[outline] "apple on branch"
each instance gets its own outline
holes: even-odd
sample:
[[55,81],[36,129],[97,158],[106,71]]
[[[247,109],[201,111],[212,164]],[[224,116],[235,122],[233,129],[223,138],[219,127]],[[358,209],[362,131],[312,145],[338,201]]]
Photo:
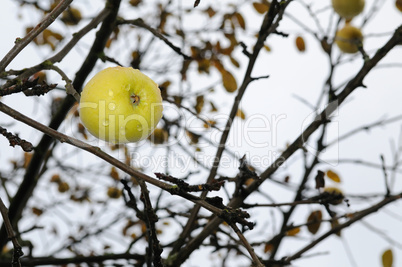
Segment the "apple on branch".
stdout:
[[348,23],[346,23],[344,27],[338,31],[337,32],[335,38],[335,42],[338,47],[342,52],[347,53],[355,53],[359,51],[359,46],[362,45],[363,37],[361,30],[353,26]]
[[87,84],[82,91],[80,103],[80,117],[83,124],[91,134],[100,139],[114,143],[122,143],[137,142],[147,138],[152,133],[162,116],[163,107],[161,94],[157,84],[147,76],[138,70],[130,67],[118,67],[107,68],[97,73]]
[[342,17],[343,17],[347,19],[351,19],[356,16],[360,14],[363,10],[365,5],[365,0],[332,0],[332,4],[334,11]]

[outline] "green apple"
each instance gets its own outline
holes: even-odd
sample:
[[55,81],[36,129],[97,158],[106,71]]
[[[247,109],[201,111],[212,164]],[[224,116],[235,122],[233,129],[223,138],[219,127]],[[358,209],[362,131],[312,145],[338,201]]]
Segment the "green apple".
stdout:
[[358,50],[358,46],[363,40],[363,36],[360,30],[361,29],[356,28],[348,23],[345,26],[336,33],[335,41],[340,50],[345,53],[356,53]]
[[82,92],[80,103],[80,118],[83,124],[91,134],[100,139],[113,143],[122,143],[137,142],[146,138],[152,133],[162,116],[163,107],[161,94],[157,84],[147,76],[138,70],[130,67],[111,67],[103,70],[98,73],[87,83]]
[[345,19],[350,19],[356,16],[362,12],[364,8],[365,4],[365,0],[332,0],[332,5],[335,12],[337,13],[342,17],[347,18]]

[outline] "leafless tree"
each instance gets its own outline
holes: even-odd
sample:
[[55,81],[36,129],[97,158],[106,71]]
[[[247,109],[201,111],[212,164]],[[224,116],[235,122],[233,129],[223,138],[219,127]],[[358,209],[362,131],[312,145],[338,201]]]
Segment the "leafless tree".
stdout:
[[[316,249],[328,238],[342,238],[344,229],[354,224],[362,225],[388,242],[392,248],[384,252],[378,247],[384,266],[392,266],[393,248],[400,249],[402,245],[389,234],[364,219],[400,200],[402,192],[398,186],[401,144],[393,144],[392,162],[380,149],[377,163],[353,155],[335,154],[337,164],[334,168],[325,153],[365,131],[400,123],[402,116],[398,113],[389,118],[372,118],[369,124],[359,124],[333,139],[334,116],[356,92],[366,87],[365,78],[375,70],[384,68],[383,72],[374,74],[377,80],[385,72],[401,67],[400,63],[380,65],[391,54],[400,52],[402,24],[378,33],[371,28],[383,6],[390,1],[368,0],[363,14],[349,22],[334,13],[329,1],[276,0],[250,1],[124,1],[16,0],[23,21],[31,21],[24,37],[16,38],[13,46],[0,61],[0,104],[2,144],[9,144],[16,151],[22,151],[20,156],[2,155],[0,205],[3,222],[0,233],[1,266],[77,265],[82,266],[180,266],[200,251],[214,252],[216,259],[205,259],[203,266],[218,262],[223,266],[247,265],[260,266],[290,266],[307,257],[320,256]],[[282,64],[266,63],[267,70],[256,69],[258,62],[266,55],[275,55],[277,39],[293,43],[294,51],[305,56],[321,57],[328,71],[323,78],[309,72],[307,62],[303,87],[315,87],[316,80],[324,81],[314,98],[305,98],[302,93],[292,96],[314,114],[286,138],[294,138],[285,146],[275,148],[276,154],[269,163],[255,163],[250,159],[256,151],[237,145],[229,145],[230,135],[239,130],[237,124],[248,120],[247,109],[241,105],[246,92],[254,98],[276,98],[275,94],[263,95],[253,94],[254,86],[274,78],[268,70],[276,68],[285,73],[288,65],[298,63],[299,57],[283,58]],[[104,67],[118,65],[139,69],[158,82],[166,109],[157,132],[139,144],[118,145],[101,142],[87,132],[78,117],[80,92],[88,79]],[[328,184],[340,184],[342,163],[374,170],[384,187],[376,192],[349,194]],[[346,23],[354,23],[366,31],[365,38],[380,38],[385,42],[367,50],[364,42],[356,42],[359,52],[349,55],[341,53],[335,43],[335,33]],[[8,67],[29,48],[43,55],[40,63],[15,69]],[[36,114],[26,114],[18,101],[35,106]],[[352,67],[349,77],[336,78],[336,72]],[[300,240],[290,251],[281,249],[290,240]],[[41,21],[23,20],[31,13],[41,17]],[[389,209],[390,216],[401,222],[400,214]],[[292,109],[292,103],[277,98],[285,108]],[[320,50],[312,54],[306,53],[310,45]],[[34,131],[19,132],[23,124]],[[351,255],[347,255],[352,265],[358,266]],[[394,84],[400,84],[400,77],[394,77]],[[285,25],[291,25],[297,32],[290,30]],[[284,193],[279,198],[275,190]]]

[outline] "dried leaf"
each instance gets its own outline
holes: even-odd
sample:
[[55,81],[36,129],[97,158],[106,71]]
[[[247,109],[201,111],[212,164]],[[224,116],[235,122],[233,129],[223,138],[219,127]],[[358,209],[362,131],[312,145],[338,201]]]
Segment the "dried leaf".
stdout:
[[191,144],[197,144],[199,141],[200,135],[194,133],[190,131],[186,131],[186,133],[190,140],[189,140]]
[[391,249],[389,249],[385,251],[384,252],[382,255],[382,263],[383,267],[392,267],[393,265],[393,253]]
[[235,67],[239,68],[240,67],[240,63],[234,58],[231,56],[229,57],[231,62]]
[[398,10],[402,12],[402,0],[396,0],[395,5]]
[[120,198],[122,194],[122,190],[119,189],[115,187],[109,187],[107,191],[107,194],[109,198],[116,199]]
[[344,198],[344,196],[343,192],[339,188],[333,187],[327,187],[325,188],[324,189],[323,196],[328,199],[328,203],[333,205],[337,205],[341,204]]
[[240,13],[235,13],[234,16],[235,16],[237,21],[239,25],[242,29],[245,29],[245,21],[243,17]]
[[263,3],[253,2],[253,6],[256,11],[261,14],[263,14],[267,12],[269,8],[269,5],[267,5]]
[[300,227],[297,227],[292,229],[287,231],[286,234],[288,236],[293,236],[297,235],[300,231]]
[[27,168],[30,162],[33,155],[33,153],[25,152],[24,155],[24,161],[23,168]]
[[88,138],[88,136],[87,135],[85,126],[81,123],[78,123],[78,131],[84,138],[86,141]]
[[197,96],[196,100],[196,104],[194,108],[195,108],[197,114],[201,113],[202,109],[204,105],[204,96],[202,95],[198,95],[200,96]]
[[216,123],[216,121],[212,120],[207,120],[205,124],[204,122],[204,128],[208,129],[209,128],[212,126],[214,126]]
[[165,129],[161,128],[156,128],[154,131],[148,138],[152,143],[157,144],[162,144],[166,142],[167,142],[169,135],[167,131]]
[[119,174],[116,168],[113,166],[112,168],[111,166],[110,176],[114,179],[118,181],[120,181]]
[[338,174],[331,170],[327,170],[326,174],[328,177],[328,178],[337,183],[340,183],[341,182],[340,178]]
[[[63,39],[63,36],[60,34],[52,31],[48,29],[46,29],[34,39],[34,43],[38,45],[44,45],[46,44],[50,46],[52,50],[55,50],[56,46],[56,45],[59,41]],[[28,34],[28,32],[34,28],[27,28],[26,30]]]
[[309,232],[313,234],[316,234],[318,231],[320,227],[322,218],[322,212],[319,210],[311,212],[312,213],[308,216],[307,223],[307,227]]
[[32,81],[33,81],[37,79],[38,79],[37,82],[39,84],[47,83],[47,76],[45,72],[44,71],[40,71],[38,72],[37,72],[28,79]]
[[176,95],[174,96],[173,97],[175,104],[178,104],[176,105],[180,106],[183,98],[184,97]]
[[61,21],[67,25],[71,25],[70,26],[76,25],[81,21],[82,17],[80,10],[79,10],[76,8],[69,8],[62,13]]
[[306,49],[305,43],[304,39],[300,36],[298,36],[295,41],[296,42],[296,46],[297,48],[300,52],[304,52]]
[[[334,219],[332,220],[331,221],[331,229],[332,229],[339,226],[339,222],[338,219]],[[341,231],[337,231],[335,234],[340,237],[341,235]]]
[[122,232],[123,235],[126,236],[128,235],[128,230],[133,226],[137,224],[138,223],[131,220],[128,220],[125,226],[123,227]]
[[217,112],[218,110],[213,102],[210,102],[211,109],[210,112]]
[[33,214],[35,214],[37,216],[41,216],[43,214],[43,210],[35,207],[33,207],[32,210]]
[[268,52],[271,52],[271,50],[270,46],[266,45],[264,45],[264,49]]
[[66,182],[60,182],[58,186],[58,191],[61,193],[67,192],[70,188],[68,183]]
[[56,174],[52,175],[52,176],[50,180],[50,182],[55,183],[60,183],[61,181],[60,175],[59,174]]
[[315,188],[317,189],[321,188],[325,186],[324,174],[325,173],[320,170],[319,171],[318,169],[317,174],[315,178],[315,184],[316,182]]
[[236,91],[237,87],[237,83],[234,77],[229,71],[224,70],[223,69],[221,73],[222,77],[223,85],[227,92],[232,92]]
[[264,253],[267,253],[272,251],[274,247],[271,243],[266,243],[264,247]]
[[245,120],[246,117],[244,112],[242,111],[244,110],[238,109],[236,115],[238,117],[242,119],[243,120]]
[[205,11],[208,15],[210,19],[211,18],[217,13],[212,9],[212,8],[210,5]]
[[139,5],[142,1],[143,0],[130,0],[129,3],[131,5],[135,7]]

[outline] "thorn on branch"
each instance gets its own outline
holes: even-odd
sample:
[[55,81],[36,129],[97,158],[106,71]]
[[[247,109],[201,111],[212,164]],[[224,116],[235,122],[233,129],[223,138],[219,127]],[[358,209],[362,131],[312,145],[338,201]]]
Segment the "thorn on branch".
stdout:
[[15,135],[14,135],[6,130],[5,128],[0,127],[0,133],[4,136],[9,140],[10,146],[15,147],[15,145],[21,146],[22,149],[26,152],[31,152],[33,149],[34,148],[32,144],[29,142],[23,139],[19,138],[17,134]]
[[181,179],[173,177],[174,176],[167,175],[160,173],[155,173],[155,174],[157,178],[171,183],[176,185],[178,190],[184,192],[190,192],[215,191],[219,191],[224,183],[224,181],[218,181],[214,180],[210,183],[201,184],[195,185],[190,185]]
[[269,78],[269,75],[264,75],[266,76],[252,77],[251,76],[251,81],[255,81],[261,79],[265,79]]
[[287,37],[286,38],[290,35],[282,32],[280,32],[276,30],[277,31],[272,32],[275,34],[279,35],[283,37]]
[[239,42],[240,46],[244,49],[242,50],[243,54],[244,54],[248,57],[250,58],[252,56],[250,52],[248,52],[247,47],[243,42]]

